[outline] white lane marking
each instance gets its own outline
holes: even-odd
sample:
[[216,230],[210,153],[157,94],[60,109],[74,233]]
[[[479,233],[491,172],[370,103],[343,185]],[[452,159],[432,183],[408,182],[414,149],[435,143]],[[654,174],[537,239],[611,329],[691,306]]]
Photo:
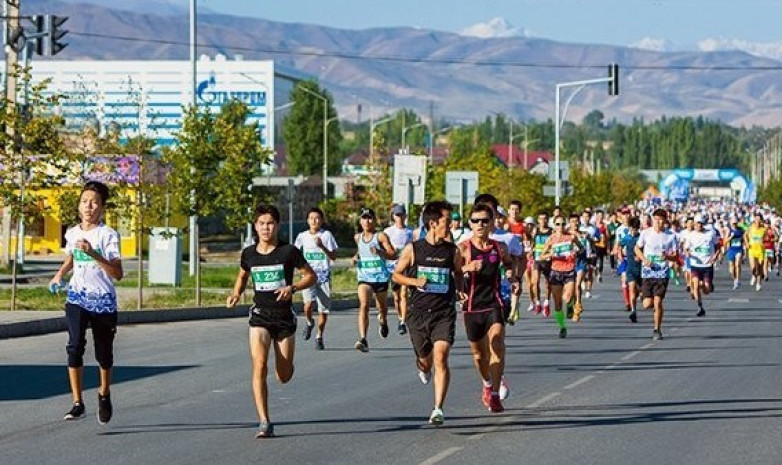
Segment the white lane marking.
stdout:
[[640,352],[642,351],[634,351],[623,356],[620,360],[625,361],[630,359],[642,353]]
[[525,408],[536,408],[552,400],[562,394],[559,392],[553,392],[527,405]]
[[591,380],[595,378],[595,375],[588,375],[564,387],[563,389],[566,390],[572,389]]
[[216,389],[211,391],[213,393],[224,393],[227,391],[223,389]]
[[476,433],[478,434],[474,434],[468,437],[469,440],[477,440],[481,439],[486,435],[483,433]]
[[452,447],[442,451],[426,460],[420,463],[420,465],[432,465],[437,463],[462,450],[464,447]]
[[750,299],[746,298],[729,298],[728,301],[730,303],[748,303]]
[[653,343],[647,343],[647,344],[641,347],[640,350],[645,350],[650,348],[653,347]]
[[778,299],[778,301],[781,305],[782,303],[782,299]]

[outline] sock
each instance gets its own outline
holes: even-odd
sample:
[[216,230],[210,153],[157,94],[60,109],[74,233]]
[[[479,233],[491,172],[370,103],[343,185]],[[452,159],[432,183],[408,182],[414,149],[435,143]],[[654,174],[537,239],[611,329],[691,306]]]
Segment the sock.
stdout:
[[489,380],[483,380],[483,386],[486,387],[492,387],[492,382]]
[[626,284],[623,284],[622,288],[622,292],[625,303],[628,305],[630,304],[630,300],[629,289]]
[[565,322],[565,315],[563,311],[559,310],[554,310],[554,315],[560,328],[564,328],[566,327]]

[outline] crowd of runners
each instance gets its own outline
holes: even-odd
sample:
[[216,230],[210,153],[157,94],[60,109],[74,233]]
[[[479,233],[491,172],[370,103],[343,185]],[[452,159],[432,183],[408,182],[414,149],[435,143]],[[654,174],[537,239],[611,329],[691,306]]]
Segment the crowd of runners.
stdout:
[[[374,299],[379,337],[388,338],[390,329],[387,299],[390,287],[397,320],[396,331],[410,338],[420,382],[434,385],[434,405],[428,422],[441,426],[445,419],[443,408],[450,380],[448,359],[460,312],[480,383],[480,400],[490,412],[501,412],[511,390],[505,376],[505,330],[520,319],[523,289],[527,290],[529,314],[555,318],[558,338],[567,338],[569,325],[585,318],[595,280],[602,283],[605,272],[619,274],[626,316],[632,323],[638,323],[638,301],[653,312],[653,340],[663,339],[664,301],[670,282],[686,287],[694,302],[697,317],[705,317],[704,298],[714,290],[715,266],[727,260],[734,290],[741,286],[743,265],[748,264],[749,285],[759,292],[772,273],[779,275],[782,218],[768,208],[723,202],[693,202],[684,204],[646,203],[625,206],[609,212],[590,208],[566,214],[559,207],[524,218],[522,202],[513,200],[505,208],[492,194],[477,195],[465,222],[448,202],[434,201],[423,205],[417,229],[408,226],[405,206],[394,205],[391,224],[384,229],[371,208],[361,208],[352,263],[356,267],[358,307],[356,351],[369,352],[370,307]],[[315,349],[325,350],[325,331],[331,304],[331,269],[338,247],[335,237],[323,227],[325,214],[316,207],[307,212],[308,227],[291,245],[279,239],[280,213],[273,205],[258,205],[254,217],[254,244],[243,250],[235,286],[227,300],[227,307],[236,306],[249,281],[255,291],[249,319],[249,340],[252,369],[252,390],[260,422],[257,438],[274,436],[274,426],[269,416],[267,380],[269,354],[274,351],[276,378],[284,384],[293,377],[297,318],[291,299],[296,292],[302,292],[305,341],[315,333]],[[68,231],[67,259],[50,283],[53,289],[60,287],[65,274],[73,270],[67,294],[69,376],[74,402],[65,419],[81,418],[85,413],[81,383],[86,328],[91,325],[101,374],[98,418],[102,424],[111,420],[110,386],[117,304],[112,280],[123,277],[116,232],[101,222],[108,189],[99,183],[88,183],[82,192],[79,205],[81,224]]]

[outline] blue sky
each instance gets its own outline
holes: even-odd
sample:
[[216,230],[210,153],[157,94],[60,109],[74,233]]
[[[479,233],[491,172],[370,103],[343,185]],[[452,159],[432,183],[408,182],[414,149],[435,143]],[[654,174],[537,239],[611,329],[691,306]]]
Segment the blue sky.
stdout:
[[259,17],[278,21],[310,23],[353,29],[390,26],[415,26],[457,32],[468,26],[500,16],[517,28],[526,30],[534,36],[569,42],[629,45],[644,38],[665,39],[674,43],[668,47],[694,49],[698,42],[708,38],[759,43],[782,43],[782,0],[390,0],[197,0],[199,5],[218,12]]

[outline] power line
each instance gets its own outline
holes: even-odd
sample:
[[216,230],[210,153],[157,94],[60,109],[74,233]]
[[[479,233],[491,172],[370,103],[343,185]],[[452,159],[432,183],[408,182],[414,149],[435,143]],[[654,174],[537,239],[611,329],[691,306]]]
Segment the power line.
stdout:
[[[417,64],[460,65],[469,65],[474,66],[563,69],[605,69],[605,64],[580,64],[540,63],[505,61],[490,61],[453,58],[421,58],[386,55],[361,55],[332,51],[314,51],[259,48],[232,45],[199,43],[198,48],[205,48],[294,56],[333,58],[366,61],[384,61]],[[686,65],[622,65],[625,70],[689,71],[782,71],[782,64],[771,66],[728,66],[722,65],[708,66]],[[70,34],[85,37],[107,39],[131,42],[181,46],[189,46],[190,42],[132,36],[104,34],[78,31],[70,31]]]

